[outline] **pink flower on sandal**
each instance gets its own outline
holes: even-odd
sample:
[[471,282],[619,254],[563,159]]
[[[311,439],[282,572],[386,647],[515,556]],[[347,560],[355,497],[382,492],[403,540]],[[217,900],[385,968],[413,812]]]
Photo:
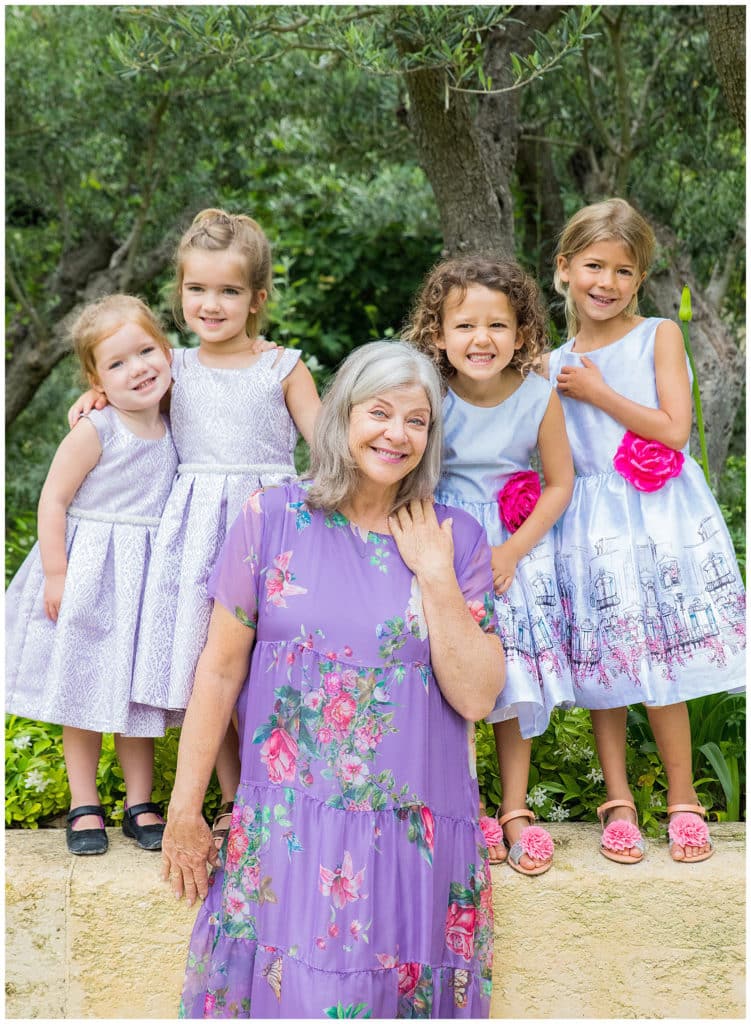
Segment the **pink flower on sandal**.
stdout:
[[630,821],[617,819],[610,822],[604,830],[601,839],[601,845],[612,851],[624,851],[637,846],[642,841],[642,836],[638,827]]
[[552,838],[547,830],[539,826],[532,825],[523,829],[519,841],[522,848],[522,852],[534,860],[543,861],[553,858],[554,846]]
[[698,815],[690,813],[679,813],[671,818],[668,828],[668,836],[673,843],[683,847],[702,847],[708,844],[710,840],[709,831],[707,825]]
[[498,825],[497,820],[488,816],[484,816],[479,819],[479,825],[487,846],[503,846],[504,840],[502,828]]

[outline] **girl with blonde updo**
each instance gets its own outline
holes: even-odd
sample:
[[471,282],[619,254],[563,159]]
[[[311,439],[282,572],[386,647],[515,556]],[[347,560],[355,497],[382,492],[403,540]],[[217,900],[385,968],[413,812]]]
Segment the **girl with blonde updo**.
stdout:
[[[296,349],[281,349],[258,337],[272,283],[271,247],[262,229],[251,217],[209,208],[198,213],[176,247],[173,299],[177,323],[198,337],[199,347],[174,349],[170,417],[179,459],[178,471],[158,534],[142,610],[142,642],[134,671],[133,693],[139,701],[180,712],[187,707],[199,654],[205,645],[211,608],[206,585],[228,528],[247,499],[257,488],[296,476],[293,456],[298,430],[309,442],[320,403],[313,378]],[[238,739],[232,725],[215,767],[224,803],[216,824],[217,842],[226,836],[233,797],[239,778]]]

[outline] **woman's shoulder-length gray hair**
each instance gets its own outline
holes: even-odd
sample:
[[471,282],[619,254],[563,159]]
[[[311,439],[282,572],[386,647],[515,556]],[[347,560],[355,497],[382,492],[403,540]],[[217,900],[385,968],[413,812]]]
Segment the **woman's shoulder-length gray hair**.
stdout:
[[354,496],[359,478],[358,469],[349,449],[349,426],[352,407],[387,391],[418,384],[424,388],[430,407],[430,419],[426,449],[420,463],[401,482],[392,511],[411,500],[432,497],[440,474],[443,441],[441,384],[438,372],[430,359],[405,341],[375,341],[356,348],[342,363],[324,394],[311,445],[309,474],[313,479],[306,498],[309,507],[333,511]]

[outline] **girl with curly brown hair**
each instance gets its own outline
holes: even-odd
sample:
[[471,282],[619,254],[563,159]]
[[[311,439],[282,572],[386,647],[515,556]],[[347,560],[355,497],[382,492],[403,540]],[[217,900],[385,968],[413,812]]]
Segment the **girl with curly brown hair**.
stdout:
[[[436,361],[445,384],[443,472],[435,500],[467,510],[484,526],[491,544],[496,610],[507,663],[507,683],[487,720],[493,723],[503,794],[498,823],[488,818],[481,819],[492,863],[507,862],[523,875],[547,872],[552,862],[553,844],[547,830],[524,823],[535,819],[526,806],[532,738],[546,730],[553,708],[574,705],[570,670],[564,655],[564,618],[556,582],[552,528],[569,503],[573,485],[573,466],[560,402],[553,386],[536,371],[547,342],[547,318],[536,282],[514,261],[490,256],[467,255],[442,261],[430,272],[417,298],[405,338]],[[543,490],[530,462],[537,451],[545,484]]]

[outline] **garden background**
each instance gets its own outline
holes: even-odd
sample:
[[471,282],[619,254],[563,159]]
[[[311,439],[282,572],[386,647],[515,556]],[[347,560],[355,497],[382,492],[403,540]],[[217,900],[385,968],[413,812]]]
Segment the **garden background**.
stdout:
[[[175,345],[195,343],[178,332],[170,313],[170,260],[177,238],[200,208],[215,205],[254,216],[273,242],[275,286],[267,337],[300,348],[320,387],[352,347],[375,338],[398,336],[416,287],[439,254],[481,247],[511,251],[540,281],[552,308],[551,344],[561,343],[565,317],[551,285],[555,239],[566,218],[584,203],[620,194],[639,207],[656,229],[660,253],[643,295],[642,312],[676,318],[683,285],[692,290],[694,318],[691,331],[702,395],[712,477],[745,576],[745,7],[655,6],[286,6],[13,6],[5,8],[6,90],[6,584],[34,542],[38,494],[55,448],[66,431],[66,411],[80,389],[65,332],[83,303],[113,290],[138,293],[163,313]],[[587,713],[558,713],[533,748],[529,803],[542,820],[591,820],[604,792]],[[745,807],[745,698],[720,694],[690,703],[697,793],[716,819],[739,820]],[[6,720],[6,825],[32,828],[53,822],[69,808],[59,728],[12,717]],[[665,780],[643,707],[629,709],[629,770],[644,830],[657,835],[665,807]],[[100,765],[100,793],[111,824],[122,818],[122,777],[108,736]],[[480,786],[491,811],[500,799],[492,733],[477,727]],[[177,733],[173,730],[157,744],[155,800],[166,804],[174,778]],[[209,818],[220,799],[213,787],[205,805]]]

